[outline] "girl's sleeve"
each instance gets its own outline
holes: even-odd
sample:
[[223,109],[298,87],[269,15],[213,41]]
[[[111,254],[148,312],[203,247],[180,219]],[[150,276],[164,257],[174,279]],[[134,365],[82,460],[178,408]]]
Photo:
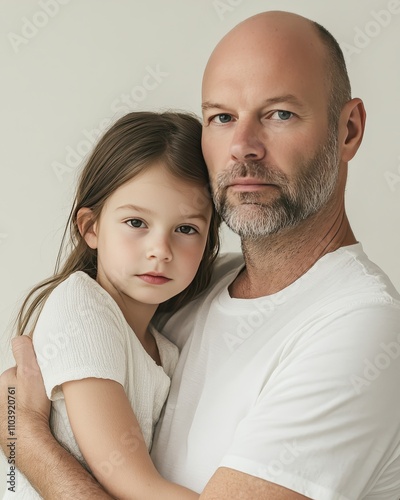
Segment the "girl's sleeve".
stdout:
[[124,326],[119,309],[111,297],[87,276],[77,273],[66,280],[53,291],[43,308],[33,335],[33,341],[38,361],[43,377],[47,395],[53,401],[62,398],[61,386],[64,382],[94,377],[113,380],[124,386],[126,372]]

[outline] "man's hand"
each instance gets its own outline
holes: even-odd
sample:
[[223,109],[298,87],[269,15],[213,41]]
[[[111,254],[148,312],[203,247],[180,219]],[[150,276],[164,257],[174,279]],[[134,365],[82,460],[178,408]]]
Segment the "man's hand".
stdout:
[[[7,458],[12,454],[16,465],[26,476],[32,485],[44,499],[62,498],[63,500],[86,499],[107,499],[111,498],[84,468],[56,441],[51,433],[49,426],[50,403],[46,396],[42,376],[34,352],[31,339],[25,335],[12,340],[13,353],[17,366],[5,371],[0,377],[0,444]],[[13,448],[6,446],[15,441]]]
[[18,466],[23,457],[24,440],[29,437],[32,428],[43,426],[48,427],[48,423],[50,411],[50,402],[46,396],[42,376],[34,352],[31,339],[27,336],[20,336],[12,340],[12,349],[17,366],[6,370],[0,377],[0,444],[4,452],[7,453],[7,445],[13,437],[17,439],[19,452],[15,457]]

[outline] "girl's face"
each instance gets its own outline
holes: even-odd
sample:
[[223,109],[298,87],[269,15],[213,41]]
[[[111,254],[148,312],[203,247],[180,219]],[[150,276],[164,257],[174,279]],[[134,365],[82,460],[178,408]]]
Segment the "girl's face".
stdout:
[[190,284],[196,273],[203,255],[207,239],[212,211],[211,201],[204,188],[190,182],[176,178],[169,173],[163,162],[158,162],[120,187],[107,199],[99,218],[85,238],[90,247],[98,249],[98,270],[97,281],[121,305],[131,301],[147,304],[158,304],[178,294]]

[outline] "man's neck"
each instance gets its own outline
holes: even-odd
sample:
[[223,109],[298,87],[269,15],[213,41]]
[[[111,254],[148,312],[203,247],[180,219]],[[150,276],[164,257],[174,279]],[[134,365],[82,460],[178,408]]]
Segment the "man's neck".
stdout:
[[230,296],[237,298],[254,298],[274,294],[284,289],[303,275],[322,257],[326,254],[334,251],[341,247],[357,243],[342,205],[335,210],[329,207],[309,218],[297,226],[266,237],[257,241],[242,241],[242,248],[246,266],[229,288]]

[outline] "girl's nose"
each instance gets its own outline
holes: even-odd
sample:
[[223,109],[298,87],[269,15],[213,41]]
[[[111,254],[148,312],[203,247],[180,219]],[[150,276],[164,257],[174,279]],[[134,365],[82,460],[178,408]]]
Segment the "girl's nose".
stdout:
[[148,259],[155,259],[159,261],[166,262],[170,262],[172,259],[172,252],[171,248],[170,243],[166,237],[163,236],[153,240],[152,244],[150,245],[146,255]]

